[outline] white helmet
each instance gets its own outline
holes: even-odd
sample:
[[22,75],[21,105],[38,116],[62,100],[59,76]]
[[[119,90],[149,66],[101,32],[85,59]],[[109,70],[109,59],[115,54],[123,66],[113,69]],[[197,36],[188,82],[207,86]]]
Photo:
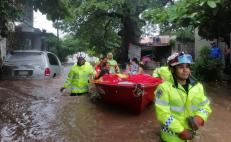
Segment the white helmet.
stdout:
[[181,53],[174,53],[168,57],[167,62],[171,67],[172,65],[172,67],[177,65],[186,63],[188,64],[192,64],[193,62],[192,56],[190,54],[186,54],[183,52],[179,52]]
[[82,52],[78,52],[76,55],[77,59],[81,58],[85,59],[86,57],[86,53]]

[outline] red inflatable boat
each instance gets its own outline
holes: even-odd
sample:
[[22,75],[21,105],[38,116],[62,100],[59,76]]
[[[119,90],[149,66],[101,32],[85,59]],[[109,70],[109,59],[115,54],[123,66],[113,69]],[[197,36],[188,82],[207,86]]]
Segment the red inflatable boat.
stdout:
[[143,111],[147,105],[151,103],[154,99],[154,92],[157,86],[162,81],[158,78],[155,78],[151,77],[153,76],[140,74],[141,75],[131,75],[127,77],[123,78],[121,78],[117,75],[113,74],[115,75],[105,75],[102,80],[98,82],[94,82],[96,86],[97,90],[97,91],[100,95],[103,101],[104,102],[108,104],[118,105],[126,107],[126,109],[128,109],[134,113],[139,113]]

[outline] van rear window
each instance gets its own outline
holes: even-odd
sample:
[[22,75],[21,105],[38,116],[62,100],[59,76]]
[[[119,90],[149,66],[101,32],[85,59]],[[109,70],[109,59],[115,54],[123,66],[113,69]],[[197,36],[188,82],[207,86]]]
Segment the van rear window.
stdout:
[[33,63],[40,63],[40,65],[42,61],[43,63],[42,53],[40,52],[14,52],[10,54],[9,54],[6,59],[7,62],[18,62]]

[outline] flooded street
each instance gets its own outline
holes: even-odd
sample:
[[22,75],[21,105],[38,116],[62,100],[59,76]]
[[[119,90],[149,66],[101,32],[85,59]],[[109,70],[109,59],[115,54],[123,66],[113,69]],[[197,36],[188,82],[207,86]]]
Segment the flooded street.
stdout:
[[[62,87],[68,71],[68,68],[64,68],[64,75],[53,80],[0,81],[0,136],[1,142],[20,142],[27,141],[38,142],[42,141],[69,142],[148,142],[158,142],[159,138],[158,133],[159,129],[159,125],[156,120],[152,104],[139,115],[131,114],[114,108],[110,108],[107,106],[100,103],[92,103],[88,96],[77,96],[79,97],[63,96],[59,91],[60,87]],[[231,134],[231,122],[230,124],[231,116],[231,88],[230,84],[224,82],[219,84],[209,83],[205,85],[207,93],[212,102],[213,113],[205,127],[203,127],[194,141],[209,142],[227,142],[227,140]]]

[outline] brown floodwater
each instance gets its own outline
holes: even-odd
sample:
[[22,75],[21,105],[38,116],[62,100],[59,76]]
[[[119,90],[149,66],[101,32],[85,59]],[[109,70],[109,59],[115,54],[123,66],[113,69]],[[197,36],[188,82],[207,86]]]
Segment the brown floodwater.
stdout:
[[[63,85],[69,68],[66,67],[62,76],[52,80],[37,80],[15,81],[0,81],[0,138],[1,142],[21,142],[25,141],[40,142],[49,142],[53,141],[58,142],[137,142],[159,142],[159,125],[156,120],[153,105],[149,105],[141,114],[135,115],[126,111],[97,102],[92,102],[88,96],[82,96],[74,97],[62,95],[59,91],[59,88]],[[207,94],[212,102],[213,112],[208,122],[200,131],[194,141],[207,142],[226,142],[231,134],[231,123],[229,123],[231,119],[231,95],[230,91],[231,87],[229,83],[225,82],[221,83],[205,83]]]

